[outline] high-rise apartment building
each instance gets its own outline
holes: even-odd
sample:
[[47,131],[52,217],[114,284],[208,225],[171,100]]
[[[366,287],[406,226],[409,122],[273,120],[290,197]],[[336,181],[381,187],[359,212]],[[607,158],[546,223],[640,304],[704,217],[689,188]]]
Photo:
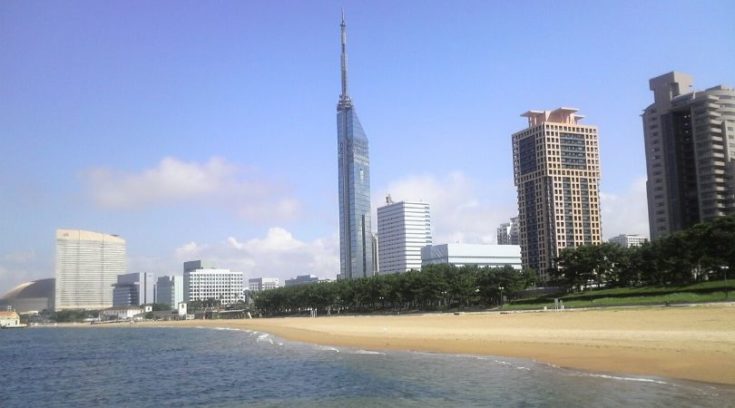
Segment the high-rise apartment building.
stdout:
[[210,264],[200,261],[190,261],[184,263],[183,286],[184,298],[184,302],[214,300],[218,301],[223,305],[233,304],[242,299],[243,283],[243,273],[214,267]]
[[126,241],[118,236],[81,230],[58,229],[56,233],[55,286],[55,310],[74,309],[101,309],[111,307],[113,303],[113,286],[116,282],[118,275],[125,274],[127,266],[126,253]]
[[159,277],[156,284],[156,303],[169,305],[173,311],[177,309],[179,303],[184,301],[183,288],[183,277],[174,275],[175,276],[167,276]]
[[693,78],[685,73],[671,72],[649,80],[649,86],[654,94],[654,103],[647,107],[642,115],[643,121],[647,168],[647,191],[650,237],[654,239],[716,217],[735,213],[735,89],[719,86],[700,91],[692,91]]
[[598,131],[596,127],[579,123],[583,116],[577,114],[578,109],[560,108],[552,111],[530,111],[523,114],[528,120],[528,127],[513,134],[514,181],[518,194],[520,242],[522,253],[523,266],[535,269],[543,282],[549,279],[548,271],[555,266],[555,260],[561,249],[588,244],[597,244],[601,242],[601,229],[599,199],[600,166],[599,162]]
[[124,306],[138,306],[147,304],[151,304],[155,302],[154,279],[150,273],[130,273],[128,274],[118,275],[117,280],[112,289],[113,293],[113,307]]
[[509,223],[504,223],[500,225],[497,229],[497,245],[519,245],[519,240],[518,217],[511,218]]
[[421,254],[421,248],[432,244],[430,221],[430,207],[428,203],[403,201],[394,203],[389,195],[386,199],[386,205],[377,209],[378,235],[378,244],[379,274],[388,274],[405,272],[413,269],[420,270],[422,265]]
[[368,139],[360,123],[348,92],[346,41],[346,27],[343,15],[341,26],[341,86],[342,90],[337,108],[338,152],[340,257],[340,278],[351,279],[373,276],[374,272],[373,240],[371,226],[370,175]]

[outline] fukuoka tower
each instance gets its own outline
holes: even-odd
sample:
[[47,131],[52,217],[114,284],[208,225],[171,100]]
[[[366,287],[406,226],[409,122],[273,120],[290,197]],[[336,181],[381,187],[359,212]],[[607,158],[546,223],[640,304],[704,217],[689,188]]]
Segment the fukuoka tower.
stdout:
[[339,192],[340,260],[340,278],[345,279],[355,279],[374,275],[373,242],[371,226],[370,173],[368,140],[359,120],[348,92],[346,41],[346,26],[343,13],[341,24],[341,93],[337,107],[338,162]]

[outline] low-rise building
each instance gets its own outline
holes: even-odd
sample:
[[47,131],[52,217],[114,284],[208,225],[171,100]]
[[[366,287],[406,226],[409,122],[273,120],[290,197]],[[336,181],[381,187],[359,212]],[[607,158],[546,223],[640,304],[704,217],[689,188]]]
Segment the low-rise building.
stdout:
[[516,269],[521,270],[521,251],[520,246],[516,245],[463,244],[443,244],[439,245],[430,245],[422,248],[422,266],[437,264],[449,264],[457,266],[471,265],[475,265],[483,267],[501,267],[509,265]]
[[273,289],[280,287],[280,278],[271,278],[263,277],[261,278],[255,278],[249,279],[249,285],[250,291],[254,292]]
[[319,278],[315,275],[299,275],[295,278],[285,280],[285,287],[297,286],[301,285],[317,283],[319,282]]
[[20,323],[20,318],[16,311],[0,311],[0,328],[7,328],[24,327]]
[[100,320],[104,321],[115,320],[131,320],[137,317],[135,316],[141,317],[145,312],[145,308],[138,306],[116,306],[100,311]]
[[608,242],[612,243],[617,244],[625,248],[640,246],[644,243],[649,239],[641,235],[635,234],[622,234],[615,237],[609,239]]

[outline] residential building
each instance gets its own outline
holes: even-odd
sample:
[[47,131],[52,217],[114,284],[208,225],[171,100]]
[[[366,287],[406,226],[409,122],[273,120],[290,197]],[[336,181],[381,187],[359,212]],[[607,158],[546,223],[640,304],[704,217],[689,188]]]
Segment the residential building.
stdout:
[[178,276],[174,275],[172,276],[164,276],[158,278],[156,286],[156,303],[169,305],[174,310],[176,310],[178,304],[184,301],[183,280],[183,276]]
[[117,276],[126,273],[127,265],[125,240],[116,235],[107,234],[81,230],[59,229],[56,233],[55,286],[55,310],[74,309],[103,309],[113,306],[113,292],[110,288],[116,283]]
[[183,284],[184,302],[214,300],[219,301],[221,305],[226,305],[235,303],[242,299],[243,277],[242,272],[231,271],[227,269],[215,268],[208,264],[201,261],[191,261],[184,264]]
[[273,289],[281,287],[279,278],[274,278],[262,277],[260,278],[255,278],[249,279],[249,287],[252,292],[255,292]]
[[648,241],[648,239],[642,235],[632,234],[621,234],[617,236],[609,239],[608,242],[612,243],[617,244],[625,248],[640,246],[644,243]]
[[54,310],[54,293],[55,279],[49,278],[23,283],[15,287],[3,295],[0,299],[0,309],[5,309],[9,307],[19,313],[22,314],[30,312],[40,312],[46,310],[50,311]]
[[302,285],[316,283],[320,281],[318,277],[310,274],[311,275],[299,275],[295,278],[285,280],[285,287],[297,286]]
[[341,93],[337,107],[339,219],[340,251],[340,278],[351,279],[373,276],[375,268],[371,222],[369,146],[367,137],[361,125],[348,92],[346,40],[346,27],[343,15],[341,26]]
[[511,218],[509,223],[504,223],[500,225],[497,229],[497,245],[520,245],[519,231],[518,226],[518,217]]
[[154,279],[150,273],[130,273],[117,276],[117,281],[113,286],[113,307],[132,306],[138,306],[147,304],[151,304],[155,302]]
[[378,233],[378,254],[380,274],[388,274],[405,272],[411,270],[421,270],[421,248],[432,244],[430,221],[430,208],[429,203],[405,201],[394,203],[389,194],[386,198],[386,205],[377,209]]
[[654,103],[647,107],[642,115],[643,123],[647,170],[647,191],[649,224],[651,240],[717,217],[735,213],[735,89],[720,85],[703,91],[693,91],[693,77],[679,72],[671,72],[649,80],[649,88],[654,94]]
[[425,246],[421,251],[422,261],[423,266],[435,264],[449,264],[457,266],[474,265],[484,267],[502,267],[508,265],[519,270],[521,269],[521,248],[516,245],[463,244],[442,244]]
[[561,108],[551,111],[530,111],[523,114],[528,120],[527,128],[513,134],[514,181],[518,195],[520,244],[522,251],[523,266],[534,269],[542,282],[550,280],[549,271],[555,267],[555,259],[562,249],[601,242],[601,229],[599,199],[600,168],[598,142],[598,131],[595,126],[580,124],[582,117],[574,108]]

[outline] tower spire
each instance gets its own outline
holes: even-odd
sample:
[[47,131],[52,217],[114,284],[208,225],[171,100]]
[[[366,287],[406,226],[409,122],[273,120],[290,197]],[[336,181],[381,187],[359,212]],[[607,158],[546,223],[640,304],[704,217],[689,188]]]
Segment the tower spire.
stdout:
[[338,109],[343,109],[350,108],[352,105],[351,100],[348,94],[347,62],[346,43],[347,39],[346,26],[344,14],[344,9],[342,9],[341,24],[340,23],[341,31],[341,92],[338,107]]

